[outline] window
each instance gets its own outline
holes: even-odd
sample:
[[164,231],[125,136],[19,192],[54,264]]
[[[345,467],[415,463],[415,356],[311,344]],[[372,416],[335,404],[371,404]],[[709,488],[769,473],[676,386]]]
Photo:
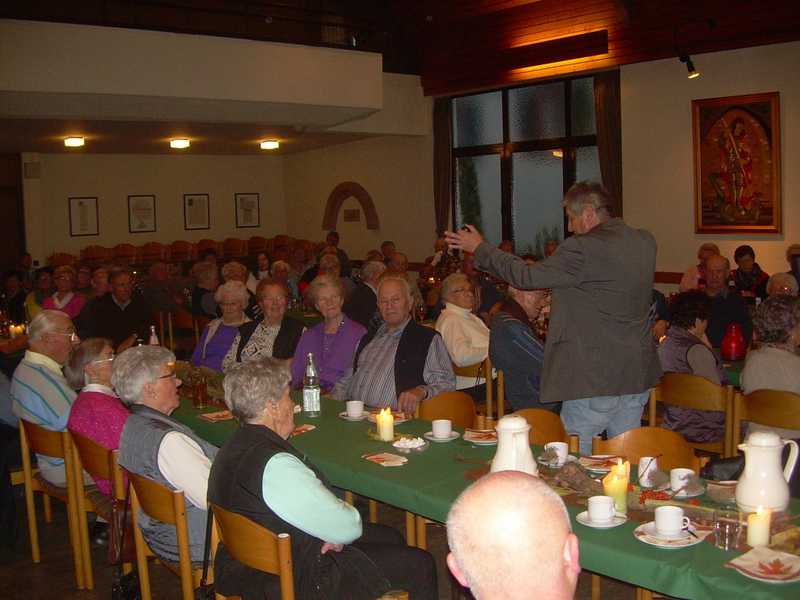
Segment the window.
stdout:
[[566,190],[577,180],[601,180],[596,137],[594,105],[594,82],[592,76],[453,98],[453,115],[454,215],[457,228],[467,222],[476,225],[489,242],[496,245],[503,239],[512,239],[517,253],[530,253],[542,256],[545,242],[550,239],[563,240],[566,229],[561,201]]

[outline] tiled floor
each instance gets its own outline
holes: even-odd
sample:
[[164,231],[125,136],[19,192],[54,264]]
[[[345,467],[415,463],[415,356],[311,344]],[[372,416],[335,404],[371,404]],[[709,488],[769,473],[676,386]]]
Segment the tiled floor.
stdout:
[[[75,587],[71,553],[68,537],[65,514],[62,507],[55,503],[53,524],[44,524],[40,509],[39,516],[39,529],[42,561],[36,566],[31,562],[24,503],[20,497],[18,504],[20,519],[20,533],[14,550],[0,549],[0,599],[7,600],[106,600],[110,595],[112,568],[106,564],[105,548],[97,547],[93,548],[95,587],[94,591],[78,591]],[[446,548],[446,536],[443,526],[428,526],[428,547],[436,558],[439,578],[439,599],[451,600],[451,581],[445,564]],[[177,578],[160,566],[152,566],[150,572],[154,600],[179,599],[180,590]],[[634,589],[626,584],[603,579],[601,598],[614,600],[634,598]],[[381,504],[379,511],[380,522],[404,529],[404,512]],[[582,574],[576,598],[587,600],[590,596],[590,578],[588,574]],[[0,532],[5,539],[9,532]],[[468,593],[463,598],[472,598]]]

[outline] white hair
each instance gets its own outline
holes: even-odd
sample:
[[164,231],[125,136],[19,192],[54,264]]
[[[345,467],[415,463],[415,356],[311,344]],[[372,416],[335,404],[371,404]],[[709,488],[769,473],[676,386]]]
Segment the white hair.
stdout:
[[451,298],[456,287],[463,284],[471,286],[469,278],[464,273],[453,273],[445,278],[442,283],[441,294],[442,299],[447,302],[451,302]]
[[798,282],[794,275],[790,273],[778,272],[769,277],[766,288],[767,295],[772,296],[776,290],[784,287],[788,288],[792,291],[792,295],[796,296],[798,293]]
[[221,303],[224,297],[234,298],[240,302],[243,308],[247,307],[249,300],[249,294],[245,284],[239,281],[231,280],[218,287],[214,295],[214,299],[217,303]]
[[377,261],[369,261],[364,263],[360,271],[362,281],[368,282],[376,280],[379,277],[387,270],[385,263]]
[[70,318],[67,314],[59,310],[47,309],[41,311],[31,322],[29,326],[29,342],[35,342],[41,340],[44,335],[57,329],[59,324],[58,320],[65,319],[71,322]]
[[381,277],[376,288],[379,296],[381,288],[388,282],[396,282],[401,284],[408,298],[409,302],[413,304],[413,297],[410,284],[407,278],[403,274],[395,272],[387,271]]
[[116,357],[113,363],[111,381],[116,392],[125,405],[142,404],[142,392],[145,385],[155,381],[160,377],[163,366],[168,363],[174,363],[176,359],[175,355],[169,350],[160,346],[143,345],[129,348]]
[[276,404],[280,401],[291,380],[291,376],[286,361],[273,358],[266,358],[237,364],[227,371],[223,383],[226,404],[236,418],[245,423],[250,423],[258,419],[263,413],[268,402]]
[[291,269],[290,265],[285,261],[281,260],[276,260],[278,261],[273,262],[270,268],[270,275],[274,275],[276,270],[281,269],[287,271],[288,273]]

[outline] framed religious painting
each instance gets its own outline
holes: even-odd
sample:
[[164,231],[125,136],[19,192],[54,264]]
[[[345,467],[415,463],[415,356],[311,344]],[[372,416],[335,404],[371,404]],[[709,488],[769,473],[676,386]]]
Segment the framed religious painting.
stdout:
[[733,234],[750,233],[775,234],[781,232],[781,177],[779,93],[773,92],[752,95],[696,100],[692,101],[694,151],[695,219],[695,233]]

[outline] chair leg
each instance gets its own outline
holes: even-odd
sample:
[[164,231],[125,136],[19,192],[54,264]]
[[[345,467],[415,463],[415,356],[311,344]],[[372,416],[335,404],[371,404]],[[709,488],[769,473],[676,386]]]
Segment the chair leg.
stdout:
[[427,521],[424,517],[416,516],[416,546],[421,549],[426,550],[427,548],[426,527]]
[[45,494],[42,494],[44,510],[44,520],[48,524],[52,522],[52,511],[51,500],[49,496]]
[[378,522],[377,511],[377,502],[371,499],[368,501],[369,515],[369,522],[374,524]]
[[30,486],[26,484],[25,492],[27,515],[28,524],[31,548],[32,561],[35,563],[40,563],[40,549],[38,537],[38,529],[34,493]]
[[406,541],[408,546],[415,547],[416,545],[416,525],[415,514],[406,511]]
[[77,508],[73,502],[68,502],[66,506],[67,512],[69,539],[73,554],[73,558],[76,580],[78,589],[86,589],[85,582],[85,573],[83,548],[80,537],[79,528],[77,521]]
[[344,493],[344,501],[348,504],[352,506],[354,503],[354,497],[352,492],[348,490],[347,489]]
[[636,588],[636,600],[653,600],[653,595],[651,591],[647,589],[641,588]]
[[600,576],[592,573],[591,580],[591,600],[600,600]]
[[144,545],[145,543],[142,535],[138,528],[138,525],[134,522],[133,526],[134,532],[136,554],[138,575],[140,584],[141,600],[152,600],[147,557],[145,551]]

